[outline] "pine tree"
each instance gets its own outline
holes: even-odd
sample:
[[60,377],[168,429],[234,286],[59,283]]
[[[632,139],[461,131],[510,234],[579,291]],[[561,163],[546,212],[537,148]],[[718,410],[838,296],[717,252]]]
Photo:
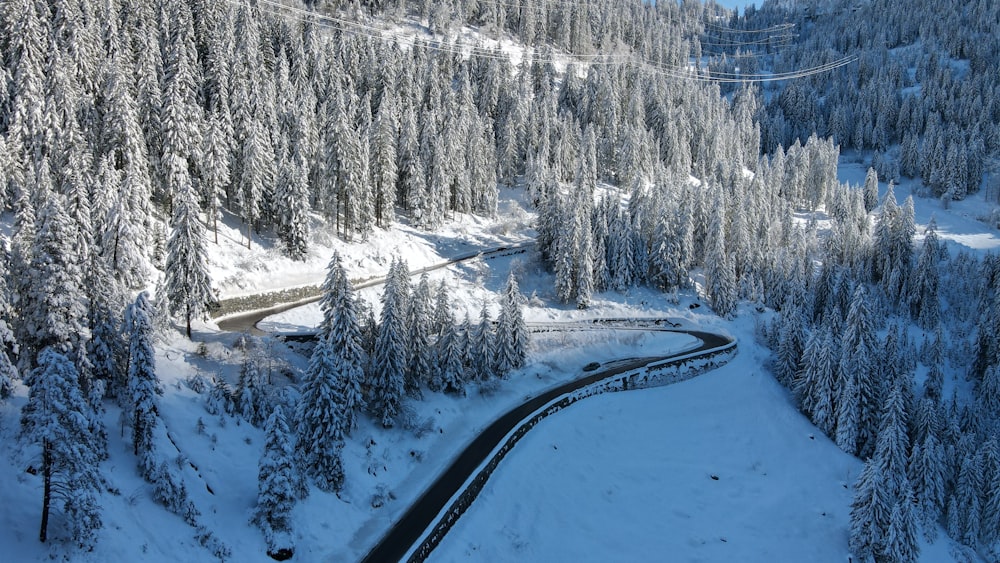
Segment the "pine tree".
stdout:
[[455,322],[449,310],[446,314],[445,324],[435,345],[435,362],[437,369],[433,370],[431,378],[428,384],[429,388],[434,391],[442,391],[459,394],[464,394],[465,369],[463,363],[463,356],[460,329]]
[[836,425],[836,409],[835,384],[838,379],[839,351],[834,340],[829,324],[825,322],[810,335],[803,352],[801,362],[802,368],[797,374],[793,387],[800,399],[803,411],[810,415],[812,421],[827,435],[833,437]]
[[305,260],[308,249],[309,225],[309,201],[308,166],[304,155],[297,151],[290,156],[281,176],[277,188],[275,205],[277,214],[277,233],[283,244],[286,255],[295,260]]
[[912,492],[909,486],[905,483],[903,496],[896,501],[893,505],[885,538],[884,556],[885,560],[895,563],[911,563],[916,560],[919,554],[919,544],[917,538],[917,523],[913,513],[914,500]]
[[878,177],[875,169],[870,167],[867,173],[863,189],[864,201],[864,205],[866,213],[871,213],[878,204]]
[[933,217],[925,230],[925,235],[923,244],[914,273],[913,287],[910,294],[910,307],[911,317],[917,321],[925,330],[937,326],[940,316],[940,308],[938,300],[939,280],[938,262],[940,255],[940,248],[936,233],[936,223]]
[[345,424],[343,406],[343,398],[339,392],[338,380],[342,368],[338,357],[334,352],[330,337],[322,338],[313,350],[305,376],[297,414],[298,425],[296,450],[299,454],[304,473],[313,478],[320,489],[329,492],[339,492],[343,486],[344,477],[341,454],[344,444]]
[[503,377],[512,370],[523,368],[527,354],[528,332],[521,310],[523,298],[519,291],[516,279],[512,270],[509,275],[500,299],[500,311],[497,322],[496,333],[497,370]]
[[984,502],[981,528],[984,542],[989,543],[995,542],[1000,534],[1000,471],[994,466],[992,473],[984,484],[985,488]]
[[983,478],[980,467],[976,460],[974,455],[968,454],[963,458],[958,474],[958,478],[954,489],[955,503],[948,508],[955,513],[958,520],[959,526],[957,535],[952,535],[952,529],[949,533],[954,539],[973,548],[978,544],[982,523],[982,508],[980,496]]
[[270,407],[267,395],[264,378],[260,368],[258,352],[249,346],[245,353],[236,387],[234,391],[235,411],[253,426],[260,426],[265,420],[265,414]]
[[[882,401],[882,385],[877,376],[875,362],[877,355],[877,347],[873,315],[869,307],[867,290],[860,284],[853,294],[845,325],[841,349],[840,373],[842,380],[849,380],[856,396],[854,406],[842,405],[847,409],[857,409],[857,442],[844,451],[864,457],[870,456],[875,447],[876,436],[879,425],[878,419]],[[840,381],[841,390],[847,389],[846,381]]]
[[435,302],[431,330],[432,334],[439,337],[442,335],[449,325],[453,325],[455,321],[454,315],[452,314],[450,301],[448,295],[448,289],[443,279],[438,287],[435,297]]
[[192,162],[200,160],[200,135],[201,109],[197,102],[197,84],[195,74],[197,54],[194,41],[190,6],[183,1],[167,4],[168,14],[164,59],[162,107],[160,107],[162,152],[159,162],[163,169],[160,173],[166,191],[158,198],[172,203],[176,190],[184,189]]
[[109,270],[105,261],[96,252],[91,255],[87,276],[87,284],[91,289],[91,304],[89,312],[89,321],[92,337],[88,345],[88,355],[92,366],[94,379],[103,383],[106,387],[106,392],[109,397],[123,399],[126,387],[126,360],[128,343],[124,337],[121,315],[127,300],[124,288],[117,277]]
[[431,310],[432,306],[429,279],[425,272],[421,277],[409,301],[409,305],[406,312],[408,336],[407,388],[419,391],[420,385],[428,382],[431,376],[432,368],[431,327],[432,323]]
[[858,444],[860,412],[859,405],[859,395],[855,384],[856,378],[846,376],[841,371],[841,380],[838,386],[838,393],[836,402],[837,414],[835,442],[839,448],[852,455],[857,451]]
[[[82,258],[76,249],[73,224],[64,210],[64,199],[60,196],[48,193],[48,199],[39,212],[38,227],[30,253],[30,271],[22,273],[27,277],[18,278],[23,284],[20,305],[22,320],[18,341],[22,348],[22,358],[26,354],[31,358],[41,350],[51,346],[73,360],[80,367],[81,361],[85,361],[85,343],[90,337],[86,316],[89,303],[83,285]],[[89,374],[81,374],[86,383]]]
[[854,496],[851,507],[850,549],[862,562],[882,554],[886,539],[885,535],[890,523],[893,500],[889,498],[883,486],[884,480],[878,459],[873,458],[868,461],[854,486]]
[[153,345],[154,332],[153,321],[154,311],[147,292],[141,292],[134,303],[126,307],[124,329],[128,339],[129,347],[127,381],[128,407],[131,412],[134,455],[139,456],[139,464],[145,478],[150,479],[156,466],[152,456],[153,444],[153,434],[158,422],[157,395],[163,394],[156,374],[155,351]]
[[88,424],[88,406],[79,388],[79,375],[72,361],[56,347],[47,346],[38,354],[37,365],[27,382],[30,388],[28,401],[22,410],[21,418],[22,434],[29,443],[40,447],[41,459],[38,471],[43,481],[43,501],[39,539],[43,542],[47,540],[49,515],[53,501],[58,503],[67,520],[73,541],[85,549],[90,549],[95,541],[95,532],[102,526],[97,498],[101,480],[98,474],[98,458],[92,430]]
[[0,403],[11,396],[15,383],[19,378],[19,374],[11,355],[15,357],[18,352],[18,345],[9,322],[13,320],[13,311],[10,304],[11,290],[8,284],[9,276],[9,257],[6,238],[0,234]]
[[[778,381],[787,386],[794,387],[794,381],[800,369],[806,369],[808,365],[804,356],[806,344],[806,325],[804,316],[795,296],[789,293],[784,300],[778,334],[778,343],[774,367],[774,372]],[[806,409],[807,413],[812,411]]]
[[735,313],[738,298],[735,271],[725,247],[725,230],[726,218],[724,204],[719,200],[714,210],[711,229],[712,234],[711,245],[708,250],[709,254],[706,258],[706,284],[709,298],[713,309],[719,316],[727,318]]
[[391,427],[400,411],[402,399],[407,381],[406,375],[407,343],[405,335],[405,296],[407,281],[404,277],[406,268],[400,259],[395,259],[394,265],[397,275],[390,274],[382,294],[382,311],[375,346],[375,354],[372,361],[372,376],[369,387],[370,396],[367,403],[378,420],[386,427]]
[[377,226],[385,228],[394,222],[394,208],[399,177],[397,171],[398,109],[393,91],[388,89],[383,95],[375,120],[371,154],[374,173],[374,199],[375,219]]
[[207,258],[204,246],[204,228],[198,215],[198,207],[194,191],[189,181],[185,176],[180,186],[171,223],[172,231],[167,243],[166,276],[165,288],[170,314],[175,315],[181,314],[186,324],[186,333],[189,339],[192,335],[191,322],[193,317],[205,313],[209,305],[215,302],[208,270]]
[[348,436],[357,425],[356,418],[364,404],[362,385],[365,376],[364,367],[366,360],[363,345],[362,329],[358,321],[358,302],[355,298],[352,285],[340,262],[339,255],[335,254],[328,277],[333,279],[333,287],[324,297],[330,301],[328,330],[320,333],[321,339],[328,339],[333,353],[337,357],[340,368],[338,384],[338,396],[341,401],[341,410],[343,418],[343,430]]
[[222,202],[223,196],[229,205],[231,197],[231,182],[230,141],[224,128],[223,119],[220,115],[213,113],[209,119],[203,147],[202,196],[208,215],[211,219],[212,230],[214,235],[214,242],[218,245],[218,220],[222,212]]
[[875,460],[882,465],[880,471],[884,480],[882,486],[891,499],[901,500],[905,489],[909,488],[909,482],[907,478],[907,458],[909,450],[908,419],[903,386],[900,381],[890,382],[892,386],[881,414],[877,440]]
[[910,458],[909,473],[909,479],[913,486],[915,493],[921,521],[926,535],[931,536],[936,533],[939,517],[944,509],[945,489],[945,483],[944,472],[945,468],[944,449],[933,432],[927,432],[923,441],[914,447]]
[[297,499],[301,497],[305,489],[295,464],[295,452],[289,439],[289,430],[280,406],[275,406],[265,425],[265,442],[258,468],[258,496],[253,521],[263,532],[268,545],[268,554],[292,553],[292,541],[290,536],[292,529],[291,512]]
[[489,381],[497,374],[495,365],[496,351],[496,343],[492,325],[492,319],[488,303],[484,302],[480,312],[480,320],[469,336],[470,344],[470,368],[475,379],[481,382]]

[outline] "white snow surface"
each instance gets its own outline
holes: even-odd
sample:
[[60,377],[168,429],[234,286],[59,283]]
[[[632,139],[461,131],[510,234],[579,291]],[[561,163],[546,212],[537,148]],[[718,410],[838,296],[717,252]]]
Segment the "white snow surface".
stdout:
[[[754,327],[768,316],[745,304],[734,322],[720,320],[692,294],[682,294],[676,305],[658,291],[643,288],[597,295],[585,312],[555,301],[551,274],[530,254],[454,265],[430,276],[448,284],[455,309],[475,317],[484,299],[494,299],[511,267],[518,272],[528,322],[549,323],[604,317],[670,317],[690,326],[732,334],[739,340],[739,354],[726,367],[669,387],[590,397],[545,420],[527,435],[501,465],[483,493],[432,557],[437,561],[846,561],[851,486],[862,464],[835,447],[797,411],[790,395],[774,381],[764,365],[770,353],[754,340]],[[525,398],[579,375],[586,363],[686,350],[695,344],[689,336],[621,330],[542,333],[533,337],[528,366],[505,380],[493,395],[482,395],[473,385],[465,398],[426,392],[423,402],[410,402],[420,432],[399,427],[387,431],[364,416],[344,448],[346,486],[340,497],[315,490],[293,510],[295,561],[356,561],[478,430]],[[197,324],[193,343],[174,330],[157,345],[157,369],[164,388],[157,448],[178,465],[202,523],[232,550],[231,562],[269,561],[260,532],[248,522],[257,496],[257,467],[264,432],[229,416],[210,416],[203,397],[183,383],[196,374],[236,381],[243,355],[233,347],[236,335],[219,332],[212,322]],[[94,552],[81,553],[57,541],[42,544],[37,541],[42,480],[26,471],[38,454],[18,441],[19,413],[28,393],[23,386],[0,409],[0,561],[211,561],[215,557],[195,540],[195,530],[151,500],[151,487],[138,476],[128,430],[122,430],[119,409],[109,404],[105,420],[112,457],[101,466],[110,488],[100,496],[104,525]],[[389,231],[376,231],[369,241],[347,244],[327,232],[314,231],[309,258],[303,263],[283,259],[269,238],[257,236],[247,252],[233,223],[222,229],[219,245],[210,244],[213,278],[224,297],[321,282],[333,248],[341,252],[352,279],[383,275],[394,252],[404,256],[413,270],[473,250],[530,241],[532,217],[517,190],[501,193],[500,214],[495,220],[461,216],[433,234],[401,225]],[[998,247],[997,233],[975,219],[985,203],[978,194],[943,211],[936,200],[916,199],[918,224],[934,216],[948,245],[981,252]],[[270,338],[266,342],[273,384],[282,389],[300,376],[308,357]],[[315,326],[318,311],[303,309],[269,321],[272,328],[291,329]],[[936,543],[922,546],[921,562],[952,561],[947,538],[940,532]],[[841,177],[861,184],[865,169],[844,158]],[[370,507],[376,490],[392,493],[382,508]],[[51,537],[63,535],[58,512],[50,525]],[[905,184],[895,192],[901,202],[910,189]],[[378,288],[364,294],[376,301]]]

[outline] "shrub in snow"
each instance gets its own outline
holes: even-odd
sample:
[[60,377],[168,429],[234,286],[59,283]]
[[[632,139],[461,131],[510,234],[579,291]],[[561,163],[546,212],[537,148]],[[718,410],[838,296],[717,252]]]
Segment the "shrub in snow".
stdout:
[[213,383],[201,373],[199,372],[189,376],[185,380],[185,385],[193,391],[199,394],[203,394],[209,391]]
[[202,524],[197,527],[195,537],[201,545],[211,552],[216,557],[222,562],[230,558],[232,554],[230,548],[227,546]]
[[371,499],[371,504],[372,508],[379,508],[385,505],[389,500],[395,500],[395,495],[389,490],[385,484],[379,482],[376,486]]
[[188,497],[186,487],[181,476],[175,473],[167,462],[161,461],[151,476],[151,481],[154,485],[153,496],[154,500],[164,506],[171,512],[180,516],[189,524],[195,526],[200,513]]
[[234,406],[232,393],[225,381],[217,377],[213,378],[212,387],[206,399],[205,408],[208,413],[214,415],[228,414],[233,412]]
[[399,421],[402,428],[413,433],[415,437],[419,438],[433,431],[435,427],[435,419],[432,417],[421,418],[417,412],[410,403],[404,403],[401,407],[401,411],[399,417]]

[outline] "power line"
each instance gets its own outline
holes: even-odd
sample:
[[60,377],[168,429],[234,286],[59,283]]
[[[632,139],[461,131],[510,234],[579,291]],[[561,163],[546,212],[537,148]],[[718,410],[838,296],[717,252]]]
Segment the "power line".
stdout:
[[[543,56],[530,49],[521,52],[521,63],[538,63],[596,65],[629,65],[648,70],[652,73],[672,78],[711,83],[772,82],[801,78],[830,71],[853,63],[857,57],[849,56],[821,65],[799,70],[780,73],[756,73],[748,74],[717,71],[698,71],[692,66],[668,66],[641,59],[632,52],[627,55],[611,54],[580,55],[576,54],[564,54],[557,57]],[[511,57],[496,49],[445,42],[430,42],[418,37],[416,33],[410,35],[333,16],[320,14],[271,0],[257,0],[258,10],[273,16],[293,19],[302,23],[321,24],[337,29],[342,32],[381,41],[393,41],[404,47],[419,48],[463,56],[509,61]],[[224,0],[234,6],[247,6],[240,0]],[[774,28],[787,29],[791,24],[783,24]]]

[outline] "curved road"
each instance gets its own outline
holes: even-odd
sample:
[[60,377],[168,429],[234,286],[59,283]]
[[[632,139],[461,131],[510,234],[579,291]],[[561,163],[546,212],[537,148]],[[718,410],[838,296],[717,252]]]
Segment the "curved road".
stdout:
[[[510,432],[548,403],[562,396],[602,380],[658,362],[668,361],[679,356],[706,355],[732,344],[732,338],[708,332],[671,329],[648,329],[689,334],[701,340],[702,344],[696,348],[667,356],[630,359],[616,361],[614,367],[594,372],[554,388],[515,407],[493,422],[469,443],[452,462],[407,510],[361,561],[367,563],[401,561],[421,536],[435,521],[447,504],[500,443]],[[410,560],[423,560],[415,556]]]
[[[264,335],[256,326],[264,318],[290,310],[320,300],[322,295],[318,286],[316,286],[317,295],[292,302],[279,303],[263,309],[255,309],[251,311],[229,315],[217,320],[217,326],[222,330],[228,332],[247,332],[257,335]],[[410,271],[411,276],[442,269],[455,264],[476,259],[488,259],[527,252],[536,245],[533,241],[522,244],[472,252],[454,257],[447,261]],[[360,280],[353,280],[353,288],[356,290],[374,286],[384,283],[386,277],[382,276]]]
[[[675,328],[671,321],[664,319],[593,319],[589,325],[632,324],[635,329],[689,334],[702,341],[698,347],[666,356],[624,359],[615,361],[604,369],[595,371],[546,391],[513,408],[486,427],[455,457],[451,463],[394,524],[361,561],[366,562],[400,561],[448,506],[449,502],[508,434],[552,401],[598,382],[657,363],[665,363],[682,356],[693,359],[714,353],[732,344],[732,338],[713,333]],[[267,308],[231,315],[219,320],[216,324],[224,331],[263,334],[255,325],[265,318],[319,300],[322,296],[314,296],[291,303],[280,303]],[[478,258],[489,258],[527,251],[534,243],[518,245],[462,255],[442,263],[411,271],[413,275],[444,268],[453,264]],[[586,322],[540,324],[535,330],[586,329]],[[384,283],[384,276],[356,282],[356,290]],[[427,539],[417,548],[426,556],[440,540],[439,536],[435,539]],[[415,555],[410,559],[422,561],[423,556]]]

